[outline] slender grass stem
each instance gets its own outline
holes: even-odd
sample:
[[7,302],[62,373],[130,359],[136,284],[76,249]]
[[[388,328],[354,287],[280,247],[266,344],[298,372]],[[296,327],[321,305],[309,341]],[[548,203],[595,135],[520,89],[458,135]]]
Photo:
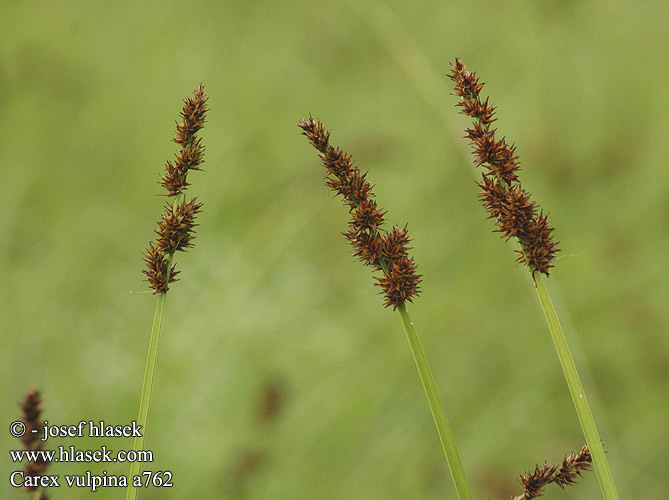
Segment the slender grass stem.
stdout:
[[[146,434],[150,404],[157,361],[157,356],[159,340],[164,312],[167,292],[157,294],[157,299],[146,364],[138,419],[137,424],[142,427],[141,437],[135,437],[133,450],[137,452],[143,449],[144,442]],[[141,470],[141,462],[133,462],[131,465],[128,489],[127,491],[126,500],[136,500],[138,495],[138,489],[132,485],[132,481],[135,475],[139,475]],[[168,257],[167,270],[165,282],[169,284],[174,254],[172,252]],[[172,211],[176,210],[177,205],[182,202],[185,197],[182,192],[176,198],[172,206]]]
[[535,274],[536,291],[550,331],[572,398],[584,435],[590,451],[595,471],[605,500],[618,500],[618,495],[611,472],[595,423],[593,416],[562,328],[542,277],[539,272]]
[[[156,367],[158,347],[167,293],[158,294],[145,370],[143,385],[141,396],[139,414],[137,424],[142,427],[141,436],[135,438],[133,447],[134,451],[138,451],[143,450],[144,442],[145,438],[154,378]],[[126,500],[136,500],[138,495],[138,489],[133,486],[133,477],[140,474],[141,466],[141,462],[133,462],[131,465]],[[168,267],[168,273],[171,265],[171,255]]]
[[397,309],[404,327],[426,396],[430,407],[448,465],[460,500],[472,500],[472,494],[456,447],[455,440],[433,377],[431,370],[414,326],[404,304],[400,304]]

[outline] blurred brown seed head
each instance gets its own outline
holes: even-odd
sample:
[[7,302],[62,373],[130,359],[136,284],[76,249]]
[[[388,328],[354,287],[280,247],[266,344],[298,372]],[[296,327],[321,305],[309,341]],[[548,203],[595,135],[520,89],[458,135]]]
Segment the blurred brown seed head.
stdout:
[[[23,421],[26,426],[26,432],[20,439],[24,446],[28,450],[37,449],[41,446],[40,435],[43,428],[43,423],[39,418],[43,409],[43,405],[39,393],[33,386],[27,390],[25,398],[20,405],[23,415]],[[32,432],[34,429],[35,433]]]
[[461,113],[475,119],[471,128],[466,129],[466,138],[471,141],[475,158],[474,163],[486,169],[482,182],[478,184],[481,189],[480,198],[482,203],[496,222],[498,232],[507,240],[513,237],[517,238],[522,248],[518,261],[529,266],[533,273],[538,271],[548,276],[558,249],[552,237],[552,229],[543,213],[537,216],[538,209],[528,193],[521,187],[517,172],[520,168],[515,146],[507,143],[505,138],[496,139],[496,129],[491,129],[490,124],[495,121],[494,110],[487,98],[481,101],[480,92],[483,86],[474,73],[470,73],[466,66],[457,57],[449,76],[454,82],[455,93],[461,100],[455,105],[461,108]]
[[[27,390],[25,399],[20,405],[23,415],[22,419],[26,427],[25,434],[20,438],[23,445],[26,450],[38,451],[42,449],[43,443],[40,439],[43,427],[43,423],[40,418],[43,407],[39,392],[32,387]],[[41,455],[33,462],[28,462],[24,470],[24,477],[41,476],[49,465]],[[26,491],[33,491],[38,488],[25,486]]]
[[262,389],[261,399],[257,414],[258,418],[261,423],[268,424],[274,422],[277,418],[283,406],[285,395],[284,396],[285,388],[282,383],[276,380],[272,380],[265,383],[264,387]]
[[319,151],[319,155],[326,170],[326,185],[337,195],[341,196],[350,213],[349,231],[343,234],[353,248],[353,255],[365,264],[383,273],[383,277],[375,279],[385,295],[385,305],[396,308],[406,301],[410,301],[419,294],[420,275],[416,273],[414,260],[408,256],[408,242],[407,229],[394,228],[388,233],[382,228],[386,212],[378,207],[370,184],[366,179],[366,173],[362,173],[354,164],[350,156],[338,148],[330,147],[329,140],[330,135],[321,122],[311,117],[307,120],[301,120],[299,127],[312,145]]

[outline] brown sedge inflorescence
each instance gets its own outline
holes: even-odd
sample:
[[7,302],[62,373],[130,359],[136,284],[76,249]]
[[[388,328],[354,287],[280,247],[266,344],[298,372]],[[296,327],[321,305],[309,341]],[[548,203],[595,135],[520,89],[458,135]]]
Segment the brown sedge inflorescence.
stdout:
[[559,250],[553,240],[552,231],[546,216],[531,199],[529,193],[522,188],[517,172],[520,168],[515,146],[507,143],[505,138],[496,139],[496,129],[490,127],[496,119],[494,115],[494,107],[489,104],[489,99],[482,100],[479,94],[484,84],[456,57],[449,78],[455,83],[455,93],[461,100],[455,105],[461,107],[461,113],[475,119],[473,126],[467,129],[465,138],[470,140],[474,148],[475,164],[486,169],[482,176],[482,180],[478,185],[481,189],[479,196],[490,217],[496,221],[497,230],[505,240],[516,237],[521,246],[518,261],[528,266],[534,272],[539,272],[548,275],[556,254]]
[[590,470],[592,465],[592,460],[588,446],[585,443],[582,448],[577,452],[574,451],[569,455],[564,458],[560,467],[546,463],[542,466],[536,466],[534,471],[521,475],[520,481],[524,489],[523,495],[514,498],[514,500],[519,499],[530,500],[539,497],[543,494],[543,488],[547,485],[552,483],[564,488],[575,483],[577,477],[581,476],[582,472]]
[[391,306],[395,309],[406,301],[410,301],[420,293],[419,284],[422,277],[416,273],[417,269],[413,259],[408,254],[409,237],[406,226],[402,228],[394,227],[388,232],[383,227],[386,212],[378,207],[371,185],[366,179],[367,174],[361,172],[347,153],[329,144],[330,132],[326,131],[322,123],[310,116],[308,120],[301,120],[299,126],[312,145],[319,151],[319,155],[326,170],[326,185],[337,195],[341,196],[350,213],[349,230],[343,234],[353,248],[353,253],[362,263],[382,272],[384,276],[376,278],[377,284],[383,291],[386,307]]
[[[25,432],[20,439],[23,445],[25,450],[34,451],[42,450],[43,442],[40,437],[42,435],[43,423],[40,417],[43,408],[43,404],[39,392],[32,387],[27,390],[26,396],[20,406],[23,416],[23,422],[25,425]],[[50,463],[40,454],[35,461],[29,462],[24,469],[24,478],[41,476],[44,472]],[[37,486],[24,486],[27,491],[35,491]],[[41,500],[46,500],[47,496],[42,493],[38,498]]]
[[207,98],[201,83],[190,98],[186,98],[181,114],[181,123],[177,122],[177,129],[173,141],[179,145],[174,161],[167,161],[164,174],[162,174],[160,184],[167,192],[167,197],[177,197],[176,201],[165,204],[164,210],[156,230],[157,238],[150,244],[143,257],[148,269],[142,270],[155,294],[167,292],[169,283],[177,281],[175,276],[179,273],[171,263],[171,257],[177,251],[183,251],[191,247],[194,236],[195,218],[202,206],[195,197],[187,201],[182,197],[189,184],[186,179],[190,170],[201,170],[200,166],[203,161],[204,151],[201,140],[196,134],[204,126],[207,109]]

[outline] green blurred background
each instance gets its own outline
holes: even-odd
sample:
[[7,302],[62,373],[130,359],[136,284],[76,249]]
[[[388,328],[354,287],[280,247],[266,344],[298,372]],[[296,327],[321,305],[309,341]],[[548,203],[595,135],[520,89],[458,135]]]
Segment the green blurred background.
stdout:
[[[205,172],[191,174],[192,190],[205,205],[194,250],[177,258],[182,273],[167,302],[147,444],[156,457],[148,469],[174,471],[174,488],[143,491],[140,498],[303,499],[425,499],[456,497],[399,318],[384,307],[368,270],[354,260],[340,233],[346,229],[347,212],[323,185],[323,167],[295,125],[311,112],[332,129],[332,142],[350,152],[369,176],[390,223],[408,223],[424,292],[410,309],[430,361],[476,498],[506,498],[520,492],[517,476],[543,460],[555,461],[582,444],[581,431],[526,268],[514,264],[513,245],[500,240],[477,200],[476,173],[462,133],[469,121],[458,114],[446,74],[456,55],[478,73],[498,110],[498,129],[519,147],[523,184],[550,216],[563,252],[549,283],[592,404],[622,498],[666,499],[669,437],[668,236],[669,231],[667,2],[414,2],[344,2],[5,2],[0,51],[0,157],[3,173],[0,311],[3,430],[20,415],[16,405],[31,384],[43,391],[46,420],[62,424],[94,419],[119,424],[136,419],[155,296],[127,292],[144,290],[141,258],[162,208],[157,176],[176,150],[171,138],[183,97],[204,81],[211,108],[203,135],[207,150]],[[549,487],[544,498],[594,499],[600,495],[593,472],[567,491]],[[51,474],[128,473],[129,464],[53,464]],[[52,439],[50,446],[132,448],[131,440]],[[3,498],[28,498],[8,485],[9,472],[17,468],[4,455],[0,492]],[[90,498],[88,489],[50,490],[52,498]],[[102,489],[95,498],[124,498],[124,490]],[[0,440],[3,450],[19,447],[5,429]]]

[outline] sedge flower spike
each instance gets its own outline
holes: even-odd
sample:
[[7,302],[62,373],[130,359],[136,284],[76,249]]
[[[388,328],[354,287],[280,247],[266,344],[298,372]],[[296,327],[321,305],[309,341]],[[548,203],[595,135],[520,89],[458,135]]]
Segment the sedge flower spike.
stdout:
[[[166,196],[175,200],[165,204],[163,213],[155,231],[157,237],[152,241],[144,254],[144,260],[146,267],[142,272],[146,275],[150,286],[157,298],[144,375],[137,422],[144,430],[144,434],[135,437],[133,448],[134,452],[143,451],[157,361],[158,347],[169,284],[175,281],[178,273],[172,261],[176,251],[185,251],[193,246],[196,215],[201,211],[202,204],[195,198],[186,201],[185,192],[189,185],[187,177],[190,170],[200,171],[204,155],[204,148],[197,134],[204,125],[207,111],[207,98],[201,83],[190,97],[186,98],[180,115],[181,121],[176,122],[176,131],[173,140],[179,147],[174,160],[166,162],[165,171],[161,176],[160,184],[167,192]],[[137,500],[139,486],[132,482],[128,486],[125,500]],[[132,462],[129,477],[138,477],[141,470],[141,462]]]
[[[487,97],[484,101],[480,96],[483,84],[457,57],[448,77],[453,81],[461,113],[475,120],[473,124],[467,131],[465,138],[469,139],[473,147],[476,165],[485,168],[480,184],[480,199],[504,239],[516,238],[520,245],[518,261],[528,266],[531,272],[536,293],[555,347],[588,448],[592,463],[604,500],[619,500],[612,473],[602,446],[597,427],[565,335],[543,279],[542,274],[548,277],[558,250],[547,217],[531,199],[530,194],[524,190],[518,177],[519,164],[515,146],[508,144],[505,138],[498,139],[491,124],[496,120],[494,110]],[[534,493],[541,488],[531,489],[553,475],[551,469],[537,469],[535,476],[527,476],[526,500],[535,497]],[[573,476],[566,473],[558,476],[555,482],[563,486],[572,482]]]
[[195,217],[203,205],[195,198],[185,201],[183,195],[188,186],[187,177],[189,170],[202,170],[200,166],[203,161],[204,151],[201,140],[196,134],[204,126],[207,109],[207,100],[202,83],[190,97],[186,99],[181,114],[181,122],[177,122],[177,129],[173,141],[179,145],[174,161],[166,161],[165,172],[161,177],[160,185],[166,190],[168,197],[178,197],[175,202],[166,204],[156,231],[157,237],[155,241],[150,243],[143,257],[147,267],[143,272],[147,277],[150,287],[156,293],[167,293],[169,283],[177,281],[175,276],[179,273],[171,263],[171,258],[176,251],[184,251],[191,246],[194,237]]
[[407,310],[407,302],[411,302],[418,295],[421,276],[416,273],[416,266],[409,254],[409,240],[407,228],[393,227],[389,230],[384,229],[386,212],[378,207],[371,185],[353,162],[350,155],[329,144],[330,135],[321,122],[310,117],[300,121],[299,126],[309,141],[318,151],[326,172],[326,185],[337,195],[341,196],[350,213],[349,230],[343,234],[353,248],[353,255],[366,265],[383,274],[375,278],[385,297],[385,307],[392,306],[400,317],[435,424],[459,500],[472,500],[472,495],[456,445],[455,439],[426,356],[413,323]]
[[480,93],[483,86],[474,73],[470,73],[466,66],[457,57],[449,77],[455,83],[455,95],[460,96],[460,101],[455,105],[461,107],[461,113],[475,119],[472,127],[467,129],[465,138],[470,140],[474,149],[475,164],[486,169],[478,186],[482,189],[479,195],[483,205],[497,224],[497,230],[504,239],[516,238],[521,246],[518,261],[531,269],[532,273],[539,272],[548,275],[556,254],[559,250],[553,240],[552,231],[546,216],[531,199],[529,193],[522,188],[517,172],[520,168],[515,146],[507,143],[505,138],[496,139],[496,130],[490,127],[495,120],[494,107],[489,104],[489,99],[481,100]]
[[410,301],[420,293],[419,284],[422,277],[415,273],[417,269],[413,259],[408,255],[409,241],[406,225],[403,229],[394,226],[389,232],[383,229],[386,212],[378,207],[370,184],[366,179],[366,173],[361,173],[348,154],[338,148],[332,147],[329,143],[330,132],[326,130],[321,122],[311,117],[307,120],[301,120],[299,126],[312,145],[319,151],[319,155],[326,170],[326,185],[337,195],[341,196],[350,213],[349,230],[343,234],[353,248],[353,253],[362,263],[382,272],[384,276],[375,278],[385,297],[385,307],[392,306],[394,310],[406,301]]

